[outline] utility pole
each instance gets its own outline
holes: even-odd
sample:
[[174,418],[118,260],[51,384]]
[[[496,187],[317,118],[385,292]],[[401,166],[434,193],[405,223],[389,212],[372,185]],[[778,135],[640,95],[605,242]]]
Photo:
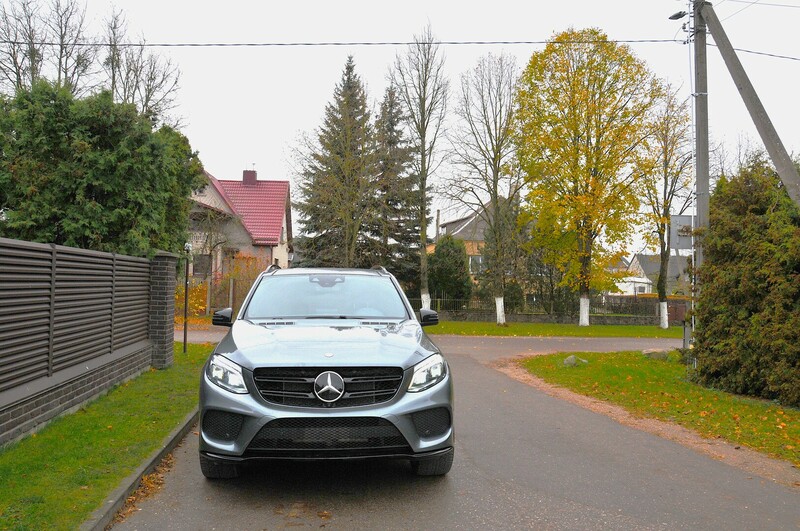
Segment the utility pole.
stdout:
[[[703,25],[707,24],[723,59],[773,163],[780,178],[789,195],[796,204],[800,207],[800,177],[794,164],[784,146],[734,50],[717,16],[710,3],[706,2],[695,2],[695,12],[696,28],[698,21],[703,21]],[[695,52],[697,58],[697,48]]]
[[[706,49],[706,24],[701,12],[704,5],[710,5],[706,2],[694,0],[693,4],[694,34],[695,86],[694,98],[695,118],[695,152],[696,206],[697,226],[699,236],[699,244],[695,246],[695,270],[703,264],[703,248],[702,235],[708,227],[709,219],[709,141],[708,108],[707,60]],[[694,236],[697,242],[698,236]]]

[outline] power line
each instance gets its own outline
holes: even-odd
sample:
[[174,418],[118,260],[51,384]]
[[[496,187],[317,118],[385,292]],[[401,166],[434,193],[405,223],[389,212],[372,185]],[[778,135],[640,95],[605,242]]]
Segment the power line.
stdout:
[[751,0],[727,0],[729,1],[739,3],[747,3],[751,5],[788,8],[800,9],[800,5],[788,4],[772,3],[758,2],[757,4],[751,3]]
[[[194,43],[150,43],[146,42],[136,43],[116,43],[117,48],[173,48],[184,47],[188,48],[241,47],[327,47],[350,46],[404,46],[417,44],[413,41],[357,41],[347,42],[328,41],[324,42],[252,42],[226,43],[216,42]],[[598,40],[556,41],[543,40],[531,41],[438,41],[434,43],[445,46],[521,45],[562,44],[594,44],[605,43],[628,44],[667,43],[683,42],[676,39],[623,39],[619,40]],[[100,46],[110,47],[111,43],[74,43],[74,45],[83,47]],[[1,44],[28,45],[24,41],[0,40]],[[38,42],[34,45],[47,46],[60,46],[60,43],[52,42]]]
[[727,20],[758,3],[759,3],[760,0],[753,0],[748,2],[748,4],[737,11],[721,20],[721,22]]
[[[800,61],[800,57],[796,57],[765,52],[758,51],[738,48],[734,48],[735,51],[745,53],[769,57],[789,60],[796,61]],[[711,46],[716,46],[716,44],[708,43]]]
[[[243,48],[266,47],[330,47],[353,46],[404,46],[417,44],[413,41],[350,41],[346,42],[332,41],[323,42],[262,42],[216,43],[212,42],[200,43],[119,43],[115,46],[122,48]],[[446,46],[529,45],[564,44],[599,44],[603,43],[626,44],[658,44],[671,43],[686,44],[686,40],[674,39],[629,39],[607,40],[581,40],[559,41],[541,40],[521,41],[439,41],[435,44]],[[737,48],[736,51],[775,58],[800,61],[798,57],[777,54],[746,49]],[[72,45],[85,47],[96,46],[110,47],[111,43],[75,43]],[[29,45],[24,41],[0,40],[0,44],[23,45]],[[36,42],[36,46],[61,46],[58,42]]]

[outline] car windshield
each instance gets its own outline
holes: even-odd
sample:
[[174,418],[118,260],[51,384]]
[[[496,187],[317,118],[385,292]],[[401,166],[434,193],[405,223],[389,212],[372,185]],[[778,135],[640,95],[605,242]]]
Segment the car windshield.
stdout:
[[375,275],[360,275],[341,273],[322,273],[320,274],[304,274],[278,275],[263,277],[256,289],[246,309],[245,318],[252,320],[267,319],[315,319],[334,318],[332,319],[363,318],[403,319],[409,317],[400,295],[389,278]]

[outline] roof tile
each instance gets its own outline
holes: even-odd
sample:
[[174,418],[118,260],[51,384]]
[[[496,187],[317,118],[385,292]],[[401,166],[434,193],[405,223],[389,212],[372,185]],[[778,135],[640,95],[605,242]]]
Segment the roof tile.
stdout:
[[254,245],[277,245],[281,240],[284,216],[288,205],[289,189],[289,181],[258,181],[253,185],[246,185],[241,181],[217,180],[224,193],[234,210],[241,218],[243,225],[252,237]]

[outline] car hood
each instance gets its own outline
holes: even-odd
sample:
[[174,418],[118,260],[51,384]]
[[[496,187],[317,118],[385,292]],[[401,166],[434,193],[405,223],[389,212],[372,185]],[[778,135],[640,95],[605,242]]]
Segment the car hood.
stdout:
[[439,350],[424,333],[417,321],[405,321],[401,323],[372,325],[356,321],[331,321],[299,320],[292,323],[258,324],[243,320],[237,320],[215,351],[247,369],[268,366],[324,367],[349,366],[398,366],[407,369]]

